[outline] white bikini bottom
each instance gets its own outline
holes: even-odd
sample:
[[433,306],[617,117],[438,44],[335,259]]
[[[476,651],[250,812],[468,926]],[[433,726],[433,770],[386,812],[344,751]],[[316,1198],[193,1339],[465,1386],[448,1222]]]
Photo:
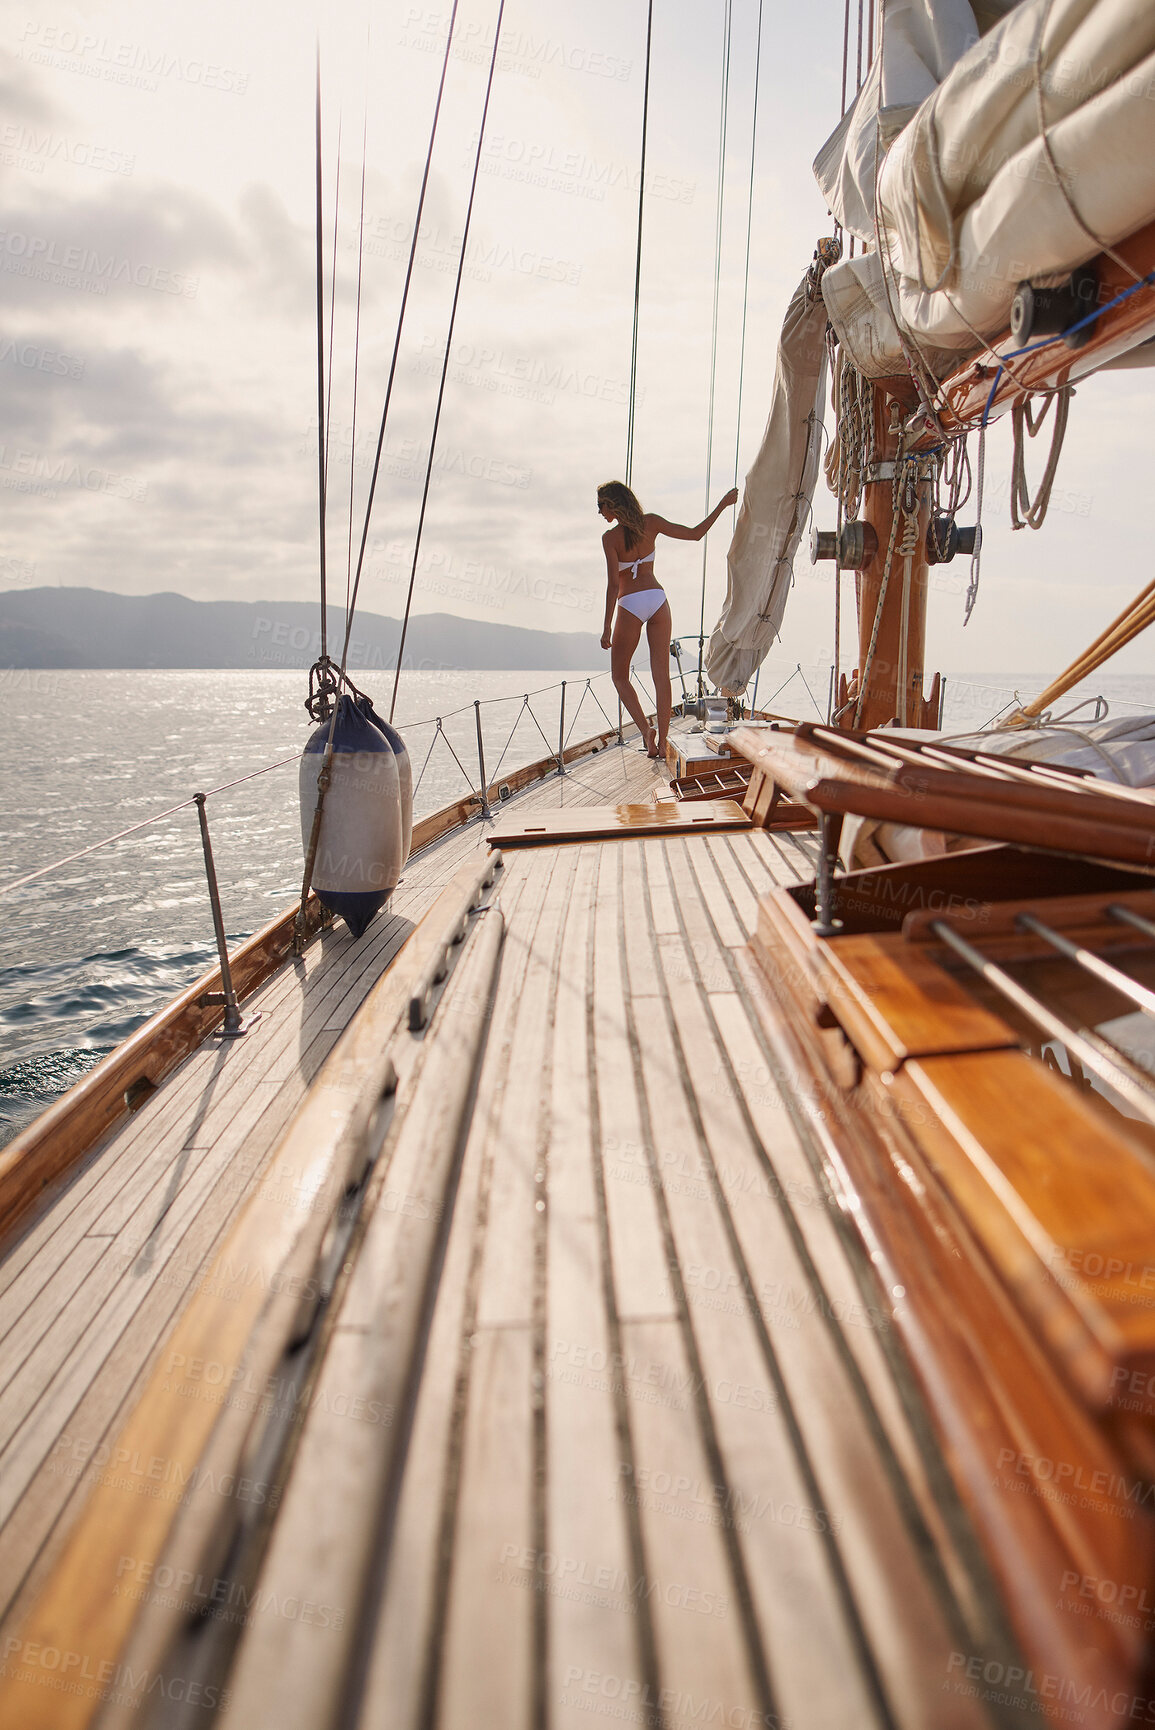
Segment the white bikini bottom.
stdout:
[[618,596],[618,608],[623,608],[642,621],[648,620],[665,604],[667,598],[662,588],[656,587],[641,590],[627,596]]

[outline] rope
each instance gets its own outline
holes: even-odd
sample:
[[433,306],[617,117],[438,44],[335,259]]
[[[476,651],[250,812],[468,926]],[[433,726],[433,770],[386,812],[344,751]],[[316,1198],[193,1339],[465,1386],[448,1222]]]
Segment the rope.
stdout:
[[[1011,488],[1011,519],[1013,531],[1028,526],[1033,529],[1040,529],[1046,516],[1066,429],[1073,386],[1065,385],[1053,394],[1048,395],[1036,419],[1032,418],[1029,399],[1016,402],[1012,409],[1013,445]],[[1033,439],[1041,429],[1053,402],[1055,406],[1055,417],[1050,450],[1045,470],[1032,503],[1025,475],[1025,433]]]
[[413,555],[413,560],[402,624],[390,711],[391,722],[395,708],[426,512],[452,342],[472,218],[503,17],[505,0],[499,0],[493,43],[464,226],[432,431]]
[[[726,141],[728,121],[728,93],[732,24],[732,0],[725,0],[723,61],[721,84],[717,202],[716,208],[715,245],[710,379],[708,403],[705,498],[704,515],[709,516],[712,473],[713,430],[715,400],[723,222]],[[700,698],[704,690],[704,623],[708,549],[705,537],[703,543],[699,638],[698,693]]]
[[653,15],[653,0],[649,0],[648,8],[640,163],[637,239],[628,416],[625,485],[631,486],[636,410],[636,387],[640,308],[640,294],[645,172],[647,146]]
[[969,621],[977,600],[979,584],[982,544],[982,521],[985,462],[986,423],[985,419],[979,430],[976,472],[976,533],[969,572],[967,593],[965,599],[964,628]]
[[459,0],[454,0],[450,21],[411,239],[374,461],[367,498],[365,516],[350,604],[347,614],[345,640],[342,653],[342,672],[345,668],[354,612],[359,591],[394,382],[397,368],[400,345],[415,261],[442,101],[453,42]]
[[318,443],[320,543],[320,601],[321,607],[320,638],[321,660],[327,659],[326,521],[326,470],[327,428],[324,371],[324,326],[322,164],[320,49],[318,37],[316,60],[316,234]]

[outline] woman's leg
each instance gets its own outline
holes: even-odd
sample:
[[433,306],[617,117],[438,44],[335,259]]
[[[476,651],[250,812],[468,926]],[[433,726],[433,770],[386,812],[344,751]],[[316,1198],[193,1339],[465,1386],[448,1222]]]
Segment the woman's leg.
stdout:
[[659,755],[664,758],[672,705],[670,670],[670,652],[672,623],[669,604],[665,603],[647,622],[647,633],[657,712],[657,747]]
[[640,640],[642,622],[626,609],[618,608],[611,646],[611,666],[613,683],[624,707],[641,732],[648,751],[654,735],[630,678],[631,662]]

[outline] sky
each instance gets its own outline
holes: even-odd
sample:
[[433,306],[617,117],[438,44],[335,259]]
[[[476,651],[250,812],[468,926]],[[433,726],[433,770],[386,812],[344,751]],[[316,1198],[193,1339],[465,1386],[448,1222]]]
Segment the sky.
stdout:
[[[171,589],[197,599],[302,600],[318,595],[314,86],[318,33],[322,68],[325,264],[332,345],[328,406],[329,594],[341,600],[361,529],[449,16],[449,3],[330,7],[198,0],[196,8],[11,0],[0,7],[0,588],[79,584],[139,595]],[[641,0],[507,0],[453,338],[413,608],[542,629],[600,631],[605,590],[595,486],[624,473],[646,12]],[[751,464],[767,413],[778,329],[789,297],[830,223],[809,166],[838,117],[842,11],[836,0],[764,0],[756,140],[751,155],[758,0],[733,0],[716,353],[712,345],[724,0],[655,0],[633,483],[646,507],[691,523]],[[1009,531],[1009,427],[989,435],[981,600],[963,631],[963,561],[937,573],[928,622],[928,670],[1050,674],[1069,662],[1146,581],[1135,514],[1150,485],[1151,375],[1136,371],[1093,378],[1078,386],[1048,521],[1040,533]],[[360,605],[396,617],[403,607],[499,0],[461,0],[368,542]],[[811,565],[804,545],[775,661],[824,677],[833,653],[831,567]],[[703,566],[701,547],[665,542],[659,556],[677,633],[697,640]],[[706,541],[706,630],[724,596],[728,515]],[[1142,639],[1115,662],[1117,672],[1146,671],[1150,655]],[[815,520],[833,526],[833,501],[820,490]]]

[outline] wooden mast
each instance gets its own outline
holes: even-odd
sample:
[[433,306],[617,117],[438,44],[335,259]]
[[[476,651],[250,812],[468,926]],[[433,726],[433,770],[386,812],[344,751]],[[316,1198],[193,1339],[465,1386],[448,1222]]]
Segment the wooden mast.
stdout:
[[938,725],[939,676],[935,676],[929,695],[924,697],[924,658],[928,578],[927,535],[933,505],[927,463],[906,463],[896,488],[895,473],[906,406],[878,383],[872,389],[873,453],[863,488],[861,561],[855,570],[858,625],[858,659],[849,687],[842,683],[839,696],[840,723],[843,727],[872,728],[897,720],[902,726],[923,727]]

